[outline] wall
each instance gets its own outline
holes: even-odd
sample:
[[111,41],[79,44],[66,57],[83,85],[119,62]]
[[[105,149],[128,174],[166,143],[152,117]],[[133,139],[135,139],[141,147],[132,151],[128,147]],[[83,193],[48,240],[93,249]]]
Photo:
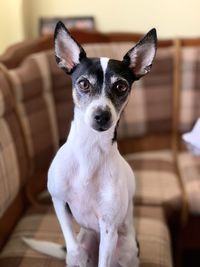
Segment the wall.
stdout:
[[153,27],[157,28],[159,37],[162,38],[181,36],[191,37],[196,36],[200,36],[200,18],[199,14],[200,6],[200,1],[198,0],[126,0],[54,0],[0,0],[1,7],[0,12],[0,26],[1,34],[0,51],[4,47],[12,42],[17,42],[25,37],[28,38],[36,37],[38,32],[38,18],[42,16],[73,16],[92,15],[96,18],[97,28],[101,31],[122,31],[145,32]]
[[66,15],[70,16],[85,15],[93,15],[96,19],[98,29],[102,31],[131,31],[144,32],[148,30],[152,27],[156,27],[160,37],[189,36],[195,36],[200,35],[200,17],[199,13],[200,7],[200,0],[122,0],[75,0],[68,0],[70,1],[62,0],[28,0],[30,7],[31,26],[29,30],[30,35],[36,36],[37,32],[37,28],[36,23],[39,16],[47,16]]
[[0,35],[1,33],[0,42],[0,52],[3,52],[7,46],[11,45],[14,42],[18,42],[24,39],[24,30],[22,20],[22,0],[0,0]]

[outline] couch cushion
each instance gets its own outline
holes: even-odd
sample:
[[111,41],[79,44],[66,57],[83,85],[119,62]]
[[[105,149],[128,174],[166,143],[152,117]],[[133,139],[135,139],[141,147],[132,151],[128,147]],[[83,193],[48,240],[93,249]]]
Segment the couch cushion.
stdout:
[[59,68],[56,63],[54,51],[51,50],[46,52],[48,62],[50,69],[51,74],[52,90],[53,95],[55,103],[56,112],[58,127],[59,139],[62,143],[67,140],[66,139],[70,128],[71,122],[73,115],[73,110],[72,91],[71,80],[70,76],[64,73],[64,71]]
[[17,115],[14,110],[14,100],[12,95],[10,86],[5,76],[5,68],[1,66],[0,77],[0,230],[1,234],[0,235],[0,250],[7,238],[19,218],[25,205],[23,196],[22,189],[25,183],[28,172],[29,164],[27,156],[23,134]]
[[0,72],[0,219],[4,213],[10,205],[17,195],[25,181],[25,177],[27,176],[28,166],[24,141],[22,132],[19,121],[14,111],[14,101],[13,97],[11,93],[11,89],[7,80],[2,72]]
[[25,139],[27,144],[29,156],[32,164],[32,167],[35,171],[48,165],[58,146],[58,133],[54,103],[51,92],[52,89],[51,80],[48,64],[45,53],[37,53],[39,54],[34,54],[26,58],[19,67],[8,72],[16,102],[16,107],[25,135]]
[[[60,266],[64,267],[65,265],[64,261],[58,260],[38,253],[26,247],[21,240],[22,236],[27,236],[45,240],[49,240],[63,244],[64,243],[58,222],[54,213],[50,208],[46,214],[33,214],[31,213],[22,218],[4,249],[0,255],[0,266],[5,267],[40,266],[40,267],[51,266]],[[150,218],[146,216],[139,216],[135,221],[136,229],[140,246],[140,267],[172,267],[171,245],[170,242],[169,232],[164,220],[162,217],[158,217]],[[74,223],[75,232],[78,232],[78,226]],[[152,209],[150,214],[153,214]]]
[[200,47],[188,47],[190,46],[182,48],[181,61],[182,62],[181,67],[181,85],[180,108],[180,115],[179,128],[180,132],[190,131],[195,122],[200,115],[200,100],[199,102],[200,96]]
[[179,209],[181,205],[182,199],[182,194],[173,159],[171,151],[164,151],[144,152],[127,155],[126,158],[133,169],[136,179],[136,189],[135,202],[136,204],[155,205],[162,205],[170,208],[170,211]]
[[178,164],[182,181],[187,194],[189,208],[189,212],[193,213],[194,214],[200,214],[200,156],[195,156],[191,154],[188,152],[183,152],[178,155]]

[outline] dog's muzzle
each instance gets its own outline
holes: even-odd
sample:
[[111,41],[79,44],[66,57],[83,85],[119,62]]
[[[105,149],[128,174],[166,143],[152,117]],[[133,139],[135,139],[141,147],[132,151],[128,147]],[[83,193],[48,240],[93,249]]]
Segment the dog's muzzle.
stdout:
[[92,124],[92,128],[93,128],[98,131],[104,131],[108,130],[111,126],[112,122],[111,118],[112,118],[111,112],[109,108],[104,109],[100,108],[98,108],[93,112],[92,116],[93,120]]

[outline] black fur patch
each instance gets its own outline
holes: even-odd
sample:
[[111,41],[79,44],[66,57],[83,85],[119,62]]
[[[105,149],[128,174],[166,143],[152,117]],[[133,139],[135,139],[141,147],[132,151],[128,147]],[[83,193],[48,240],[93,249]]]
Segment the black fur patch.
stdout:
[[83,60],[82,58],[81,64],[77,65],[76,69],[74,71],[71,76],[72,78],[72,83],[74,88],[75,86],[75,84],[78,79],[82,76],[94,76],[96,79],[96,83],[93,89],[94,89],[92,93],[95,94],[100,94],[102,90],[103,80],[103,71],[101,67],[100,60],[99,58],[84,58]]
[[66,209],[68,213],[72,216],[73,215],[70,208],[68,203],[66,203]]
[[138,255],[137,255],[139,259],[140,255],[140,245],[138,239],[136,237],[136,241],[138,249]]
[[62,249],[63,251],[67,252],[66,246],[63,246]]
[[120,118],[117,122],[116,126],[115,127],[114,134],[112,140],[112,144],[117,141],[117,131],[119,124]]
[[[106,85],[105,89],[107,97],[111,100],[115,108],[118,112],[120,111],[122,106],[126,100],[131,90],[132,83],[135,81],[133,80],[135,80],[132,72],[125,63],[122,62],[117,60],[109,60],[106,72],[106,76],[105,79]],[[112,77],[118,77],[126,81],[129,86],[128,90],[123,94],[121,95],[119,95],[117,91],[113,88],[113,84],[111,82]]]

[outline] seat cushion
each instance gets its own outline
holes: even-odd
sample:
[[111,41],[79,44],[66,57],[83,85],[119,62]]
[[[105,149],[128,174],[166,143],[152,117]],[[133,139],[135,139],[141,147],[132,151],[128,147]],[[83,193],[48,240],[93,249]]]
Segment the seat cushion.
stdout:
[[[48,256],[40,254],[28,248],[21,240],[22,236],[27,236],[45,240],[49,240],[63,244],[64,243],[58,222],[53,210],[50,208],[45,212],[40,213],[30,212],[24,216],[18,224],[14,232],[0,255],[0,267],[24,267],[28,266],[30,267],[34,266],[47,267],[64,267],[65,265],[64,261],[58,260]],[[170,238],[168,229],[162,216],[154,216],[148,217],[148,212],[144,211],[140,212],[138,207],[136,213],[141,215],[135,219],[136,229],[140,246],[140,267],[168,267],[172,266],[172,262]],[[74,222],[74,227],[76,232],[80,231],[79,228]],[[150,214],[155,213],[151,209]]]
[[178,164],[182,181],[187,194],[189,208],[189,212],[195,214],[200,214],[200,156],[195,156],[191,154],[188,152],[183,152],[179,154],[178,159]]
[[126,156],[126,158],[133,169],[135,175],[136,181],[136,187],[135,204],[153,205],[159,205],[168,207],[174,210],[178,210],[180,208],[182,199],[182,194],[176,170],[171,152],[167,150],[162,151],[144,152],[131,154]]

